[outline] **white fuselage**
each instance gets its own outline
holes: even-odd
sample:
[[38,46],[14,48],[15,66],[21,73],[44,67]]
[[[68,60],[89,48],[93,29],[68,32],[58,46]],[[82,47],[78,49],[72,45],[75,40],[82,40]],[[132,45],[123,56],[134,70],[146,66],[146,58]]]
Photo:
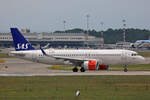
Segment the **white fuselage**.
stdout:
[[[128,50],[116,50],[118,49],[110,50],[94,50],[86,49],[88,50],[83,49],[75,50],[69,50],[63,49],[65,50],[46,49],[45,52],[49,55],[62,57],[75,58],[79,58],[84,60],[85,61],[90,59],[94,60],[93,59],[99,62],[99,64],[104,65],[115,65],[126,64],[130,64],[143,63],[144,59],[142,56],[138,55],[137,54],[136,52]],[[48,57],[42,54],[41,50],[30,50],[28,51],[11,51],[12,54],[16,54],[15,55],[24,59],[37,62],[42,63],[54,65],[57,65],[70,64],[69,62],[65,61],[62,59],[56,59],[52,57]]]

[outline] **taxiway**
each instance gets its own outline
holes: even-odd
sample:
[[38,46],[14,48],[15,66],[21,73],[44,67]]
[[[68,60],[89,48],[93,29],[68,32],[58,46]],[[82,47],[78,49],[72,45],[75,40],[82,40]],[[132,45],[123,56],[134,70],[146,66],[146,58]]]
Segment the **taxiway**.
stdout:
[[75,73],[71,71],[57,70],[51,70],[46,67],[50,67],[52,65],[49,65],[37,63],[32,62],[16,58],[6,58],[6,63],[2,65],[0,65],[0,76],[78,76],[85,75],[83,76],[94,75],[150,75],[150,71],[130,71],[126,72],[120,71],[89,71],[83,72],[85,73],[79,72]]

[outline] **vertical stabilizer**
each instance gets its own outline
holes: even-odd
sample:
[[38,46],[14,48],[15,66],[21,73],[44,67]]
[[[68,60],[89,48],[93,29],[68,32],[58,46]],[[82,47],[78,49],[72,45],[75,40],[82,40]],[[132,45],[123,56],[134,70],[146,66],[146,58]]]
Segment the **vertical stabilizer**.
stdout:
[[31,45],[19,31],[17,28],[10,28],[12,35],[15,48],[16,51],[20,51],[29,50],[34,50],[36,49],[31,46]]

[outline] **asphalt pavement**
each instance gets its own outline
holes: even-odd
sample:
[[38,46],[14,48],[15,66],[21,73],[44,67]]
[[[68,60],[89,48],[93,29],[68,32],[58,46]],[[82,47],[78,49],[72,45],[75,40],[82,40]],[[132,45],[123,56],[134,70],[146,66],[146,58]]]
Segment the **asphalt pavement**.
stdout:
[[[5,63],[0,65],[0,76],[80,76],[97,75],[150,75],[150,71],[130,71],[126,72],[120,71],[92,71],[80,72],[76,72],[60,70],[51,70],[46,67],[50,67],[52,65],[49,65],[38,63],[33,62],[24,60],[23,59],[15,58],[5,58],[6,62]],[[149,63],[150,61],[150,59],[148,58],[145,63]]]

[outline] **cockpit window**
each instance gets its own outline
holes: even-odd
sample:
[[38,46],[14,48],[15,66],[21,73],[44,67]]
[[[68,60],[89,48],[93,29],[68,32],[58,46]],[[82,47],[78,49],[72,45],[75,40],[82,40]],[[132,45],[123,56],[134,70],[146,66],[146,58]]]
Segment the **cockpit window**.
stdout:
[[132,56],[137,56],[137,54],[136,53],[132,53]]

